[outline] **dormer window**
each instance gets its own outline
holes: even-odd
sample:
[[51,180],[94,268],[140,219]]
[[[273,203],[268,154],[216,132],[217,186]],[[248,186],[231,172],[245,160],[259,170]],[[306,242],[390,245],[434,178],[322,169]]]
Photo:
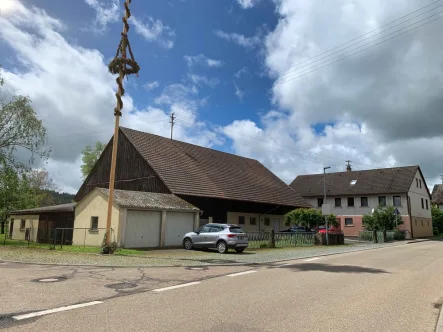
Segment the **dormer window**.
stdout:
[[354,186],[357,182],[357,180],[352,180],[350,183],[351,186]]

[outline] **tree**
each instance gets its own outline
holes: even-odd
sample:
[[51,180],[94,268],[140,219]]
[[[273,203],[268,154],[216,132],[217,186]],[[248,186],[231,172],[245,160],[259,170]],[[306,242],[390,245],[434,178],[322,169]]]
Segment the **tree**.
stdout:
[[[20,96],[14,96],[8,100],[0,99],[0,161],[2,165],[7,165],[16,168],[28,168],[33,163],[35,154],[44,159],[48,159],[50,151],[44,147],[46,132],[41,120],[38,119],[36,114],[31,105],[31,101],[28,97]],[[17,149],[26,150],[32,154],[28,164],[18,160],[15,155]],[[0,88],[3,84],[3,80],[0,76]]]
[[438,235],[443,234],[443,211],[439,210],[439,208],[438,207],[433,205],[431,208],[432,218],[432,222],[434,231],[434,235]]
[[35,169],[27,172],[26,176],[29,183],[34,192],[35,198],[38,202],[38,206],[47,206],[56,204],[53,195],[49,192],[52,190],[57,190],[56,186],[53,181],[53,179],[49,177],[49,175],[47,171],[43,169]]
[[[325,219],[321,212],[315,209],[296,209],[291,211],[284,216],[284,221],[286,226],[295,225],[302,226],[308,228],[314,228],[325,224]],[[338,225],[335,215],[332,214],[327,217],[329,226],[337,227]]]
[[81,171],[84,179],[88,176],[94,166],[102,153],[106,145],[100,142],[98,140],[93,147],[89,145],[88,144],[82,152],[82,160],[83,164],[81,166]]
[[397,226],[403,224],[402,218],[395,215],[395,208],[391,206],[386,207],[379,207],[375,209],[372,215],[363,215],[363,223],[366,229],[371,231],[376,230],[376,231],[381,230],[392,230],[397,228]]

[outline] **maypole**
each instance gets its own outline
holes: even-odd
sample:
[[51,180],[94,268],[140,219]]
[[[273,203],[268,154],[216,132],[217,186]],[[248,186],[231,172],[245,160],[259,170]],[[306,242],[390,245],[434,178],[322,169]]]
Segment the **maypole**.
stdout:
[[[116,166],[119,128],[119,123],[123,106],[122,96],[124,96],[125,92],[123,85],[124,76],[132,74],[138,74],[140,68],[134,58],[127,35],[130,28],[128,22],[128,20],[131,15],[129,5],[132,0],[125,0],[124,6],[125,10],[125,14],[122,19],[123,23],[123,30],[121,34],[121,38],[116,55],[113,60],[109,63],[108,68],[111,73],[120,75],[116,80],[118,89],[115,95],[117,100],[116,106],[114,110],[115,122],[113,141],[110,175],[108,204],[106,230],[106,245],[109,245],[111,240],[111,227],[112,209],[114,194],[114,187]],[[129,52],[131,58],[127,58],[127,49]]]

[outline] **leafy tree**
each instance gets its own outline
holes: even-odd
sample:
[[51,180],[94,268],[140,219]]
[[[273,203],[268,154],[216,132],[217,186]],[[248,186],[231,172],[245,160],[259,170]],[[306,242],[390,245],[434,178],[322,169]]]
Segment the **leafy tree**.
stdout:
[[106,145],[102,143],[97,141],[94,147],[90,146],[91,145],[86,146],[84,150],[82,152],[82,160],[83,164],[81,166],[81,171],[84,179],[88,176],[97,161],[102,153]]
[[36,197],[34,198],[38,201],[38,206],[43,206],[56,205],[55,200],[49,191],[57,189],[55,183],[54,185],[53,179],[49,177],[49,175],[47,171],[43,169],[36,169],[29,171],[26,175],[30,185],[33,189]]
[[401,217],[396,217],[394,213],[395,208],[391,206],[386,207],[379,207],[375,209],[373,215],[363,215],[363,224],[367,230],[392,230],[396,228],[396,226],[403,224],[403,221]]
[[432,206],[431,208],[432,218],[433,227],[434,231],[434,235],[438,235],[443,234],[443,211],[439,210],[440,209],[436,206]]
[[[284,216],[284,221],[286,226],[295,225],[302,226],[308,228],[312,228],[320,226],[325,224],[325,219],[320,210],[312,209],[296,209],[291,211]],[[338,225],[335,215],[331,214],[332,215],[327,216],[328,221],[328,225],[332,226],[337,227]]]
[[[36,114],[31,105],[31,101],[28,97],[20,96],[14,96],[6,100],[2,98],[0,93],[0,161],[3,165],[7,165],[16,168],[28,168],[33,163],[35,154],[46,160],[49,156],[50,151],[44,148],[46,132],[41,120],[38,119]],[[26,150],[32,154],[28,164],[18,161],[15,154],[18,149]],[[0,76],[0,88],[3,84],[3,80]]]

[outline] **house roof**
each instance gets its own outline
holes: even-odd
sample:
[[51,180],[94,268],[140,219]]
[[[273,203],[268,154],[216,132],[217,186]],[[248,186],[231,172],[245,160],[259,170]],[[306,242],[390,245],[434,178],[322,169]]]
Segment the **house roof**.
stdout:
[[[330,173],[326,173],[326,190],[327,195],[362,195],[379,194],[402,193],[407,193],[411,186],[414,178],[418,170],[420,170],[419,166],[408,166],[402,167],[353,171]],[[324,174],[314,174],[312,175],[305,175],[297,176],[290,186],[304,197],[324,196]],[[351,185],[351,182],[356,180],[355,184]]]
[[436,204],[441,205],[443,204],[443,184],[436,184],[433,189],[432,194],[432,203]]
[[31,209],[27,209],[14,211],[10,213],[11,215],[32,214],[48,213],[67,212],[73,212],[75,207],[76,203],[66,203],[68,204],[63,204],[51,206],[41,207]]
[[[199,209],[186,201],[172,194],[166,194],[149,192],[145,192],[121,190],[114,190],[114,202],[121,207],[130,208],[147,208],[165,210],[199,211]],[[95,190],[96,190],[107,196],[109,195],[109,189],[101,188],[96,187]]]
[[255,160],[191,144],[169,139],[163,137],[126,128],[120,128],[123,133],[163,181],[170,191],[175,194],[217,198],[264,203],[287,206],[306,207],[311,206],[306,202],[286,184],[259,162]]

